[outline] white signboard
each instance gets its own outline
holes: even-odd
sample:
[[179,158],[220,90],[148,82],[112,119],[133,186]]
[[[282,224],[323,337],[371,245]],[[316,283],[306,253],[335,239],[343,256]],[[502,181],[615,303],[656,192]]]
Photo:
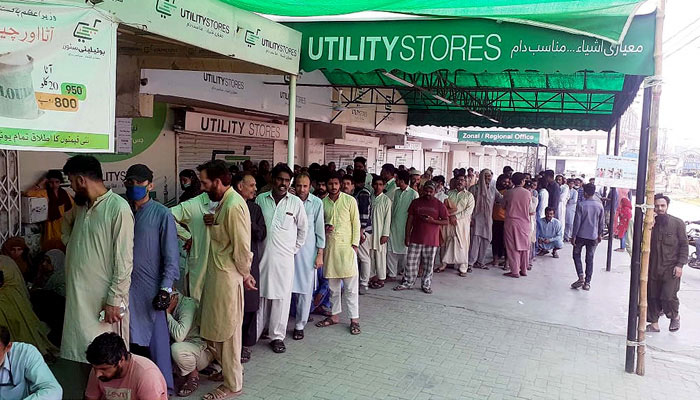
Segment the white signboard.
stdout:
[[301,33],[281,24],[269,20],[254,13],[236,8],[219,0],[106,0],[97,4],[97,8],[110,12],[123,23],[217,53],[297,75],[299,69]]
[[132,151],[132,118],[116,118],[116,152],[123,154],[130,154]]
[[398,145],[394,146],[395,149],[400,150],[412,150],[417,151],[422,150],[422,144],[421,142],[413,141],[405,141],[407,142],[403,145]]
[[185,120],[185,131],[231,136],[236,136],[276,140],[288,140],[288,125],[264,122],[224,116],[199,113],[195,112],[187,112]]
[[94,9],[3,1],[0,4],[0,148],[19,150],[65,151],[76,152],[114,152],[116,57],[116,25]]
[[637,158],[605,155],[599,155],[595,175],[595,182],[597,186],[602,186],[633,189],[636,188],[637,172]]
[[380,138],[376,137],[354,134],[345,134],[343,139],[335,139],[334,143],[337,144],[355,146],[368,147],[375,148],[379,147],[380,143]]
[[[286,116],[288,112],[288,85],[284,83],[283,77],[274,75],[248,74],[238,74],[232,73],[144,69],[141,74],[146,83],[140,90],[142,94],[162,95],[199,100],[228,106]],[[332,88],[326,87],[305,86],[299,85],[297,89],[296,113],[298,118],[330,123],[332,106],[331,101]],[[330,85],[321,71],[305,73],[298,80],[298,84]]]

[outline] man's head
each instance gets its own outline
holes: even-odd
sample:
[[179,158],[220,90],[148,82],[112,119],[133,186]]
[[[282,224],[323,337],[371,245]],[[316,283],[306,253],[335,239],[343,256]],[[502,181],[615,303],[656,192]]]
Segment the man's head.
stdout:
[[329,195],[333,197],[339,195],[341,188],[341,184],[342,176],[338,172],[334,173],[330,173],[327,179],[326,184]]
[[550,183],[554,181],[555,174],[553,170],[547,170],[545,171],[544,172],[544,178],[546,179],[547,183]]
[[489,185],[491,183],[493,176],[493,174],[491,170],[489,169],[483,169],[480,173],[481,178],[483,179],[483,183],[487,185]]
[[458,190],[456,191],[461,191],[465,189],[466,187],[466,177],[463,175],[458,175],[455,179],[454,182],[455,186],[454,189]]
[[530,189],[535,191],[539,188],[538,187],[539,182],[538,181],[533,179],[533,180],[530,181]]
[[223,160],[213,160],[196,167],[200,174],[200,179],[202,191],[206,192],[212,201],[220,201],[223,197],[226,191],[230,187],[232,178],[226,164]]
[[251,171],[246,171],[241,174],[234,176],[232,185],[236,191],[240,194],[243,199],[247,200],[251,200],[255,198],[257,190],[256,180]]
[[116,378],[122,377],[123,371],[131,356],[127,350],[123,339],[115,333],[111,332],[109,333],[104,333],[96,337],[88,347],[86,353],[87,360],[92,366],[95,377],[104,382],[110,381]]
[[311,178],[309,174],[305,172],[296,175],[294,182],[295,192],[298,197],[303,201],[307,200],[310,193],[311,182]]
[[453,178],[455,178],[460,174],[460,170],[459,168],[455,168],[454,170],[453,168]]
[[555,180],[557,184],[561,185],[565,184],[565,180],[563,176],[561,175],[556,175],[556,176]]
[[554,217],[555,212],[554,208],[550,207],[546,207],[545,210],[545,218],[548,222],[552,220]]
[[61,170],[53,169],[48,171],[46,176],[47,182],[47,189],[57,191],[60,187],[63,182],[63,174]]
[[327,187],[327,182],[330,171],[324,170],[319,172],[316,176],[314,189],[314,193],[317,197],[321,198],[325,197],[328,192]]
[[384,190],[385,186],[385,182],[383,177],[381,176],[375,176],[372,181],[372,187],[374,191],[375,196],[379,196]]
[[575,185],[575,179],[567,179],[566,183],[570,189],[573,189]]
[[526,178],[524,174],[519,172],[515,172],[511,177],[510,181],[512,182],[512,186],[515,187],[523,187],[525,182],[525,178]]
[[363,170],[357,170],[357,168],[354,172],[353,177],[354,188],[358,189],[364,187],[367,176],[367,172]]
[[10,350],[12,346],[11,337],[9,330],[7,327],[0,325],[0,364],[1,366],[4,362],[6,355]]
[[436,189],[435,187],[436,192],[439,191],[444,188],[445,182],[445,177],[441,175],[433,176],[431,180],[436,184]]
[[346,174],[351,175],[353,175],[354,171],[353,167],[352,165],[348,165],[346,168]]
[[505,166],[503,169],[503,174],[504,174],[510,177],[513,173],[514,169],[513,168],[509,166]]
[[337,167],[335,162],[329,162],[328,165],[329,170],[332,172],[336,171]]
[[154,189],[153,180],[153,173],[145,164],[135,164],[127,169],[124,182],[126,189],[126,196],[129,201],[138,201],[143,199]]
[[383,165],[380,174],[383,179],[385,184],[390,180],[394,178],[396,173],[396,169],[393,164],[389,163]]
[[595,194],[596,188],[594,184],[593,184],[590,183],[583,186],[584,193],[584,197],[587,198],[592,198]]
[[400,170],[396,175],[396,183],[398,187],[402,190],[405,190],[408,185],[410,184],[411,178],[410,174],[405,170]]
[[280,163],[273,168],[271,175],[272,179],[272,193],[274,197],[281,197],[286,195],[288,191],[291,181],[293,174],[291,170],[287,165],[288,164]]
[[590,178],[589,181],[590,184],[595,184],[595,178]]
[[201,185],[195,171],[191,169],[183,169],[179,174],[180,185],[182,190],[185,190],[195,185],[194,189],[201,189]]
[[67,175],[75,195],[74,199],[77,205],[86,205],[89,200],[89,188],[95,185],[103,185],[103,176],[100,162],[95,157],[86,155],[76,155],[67,160],[63,168],[63,172]]
[[433,197],[435,193],[435,184],[434,182],[430,180],[431,181],[426,181],[423,185],[421,193],[421,197],[426,198],[433,198]]
[[363,157],[356,157],[354,160],[354,171],[366,171],[366,167],[367,159]]
[[467,170],[467,176],[470,177],[474,176],[474,169],[470,167]]
[[270,171],[270,163],[266,160],[261,160],[258,165],[258,170],[259,174],[264,175]]
[[349,174],[345,174],[342,178],[342,191],[347,194],[352,195],[354,191],[354,183],[353,176]]
[[411,187],[418,187],[420,184],[421,176],[420,172],[416,169],[415,168],[411,168],[409,172],[410,176],[410,178],[411,184],[410,182]]
[[242,164],[242,170],[245,171],[251,171],[253,168],[253,162],[250,160],[244,160]]
[[654,210],[657,216],[663,216],[667,215],[668,208],[670,204],[670,198],[660,193],[654,196]]

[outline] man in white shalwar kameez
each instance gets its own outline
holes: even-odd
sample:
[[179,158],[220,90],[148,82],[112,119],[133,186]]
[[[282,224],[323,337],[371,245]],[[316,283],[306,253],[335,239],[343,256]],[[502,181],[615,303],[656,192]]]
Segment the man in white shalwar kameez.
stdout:
[[306,173],[301,173],[295,177],[295,193],[303,203],[307,218],[307,230],[306,239],[303,246],[294,258],[295,273],[292,292],[297,294],[296,313],[296,322],[293,337],[294,341],[304,339],[304,330],[309,318],[315,285],[316,270],[323,265],[323,256],[325,245],[325,235],[323,203],[320,199],[310,193],[310,176]]
[[448,209],[450,225],[446,227],[445,249],[442,255],[442,263],[449,264],[454,264],[458,271],[460,276],[465,277],[468,271],[470,239],[470,225],[475,204],[473,195],[466,188],[466,179],[464,175],[460,175],[456,177],[456,187],[448,192],[448,197],[446,203]]
[[372,187],[374,192],[372,198],[372,224],[374,232],[370,243],[371,263],[370,275],[371,279],[369,287],[375,289],[383,288],[386,278],[387,262],[387,248],[391,230],[392,210],[392,201],[387,194],[384,193],[385,183],[383,176],[378,176],[373,179]]
[[475,207],[472,216],[472,225],[469,264],[475,268],[488,269],[485,263],[485,257],[488,246],[492,239],[493,213],[493,206],[496,199],[502,199],[502,195],[496,190],[495,183],[492,182],[493,174],[491,170],[487,169],[483,169],[480,174],[479,179],[476,185],[472,186],[469,190],[475,198]]
[[272,170],[272,190],[259,194],[255,201],[261,208],[265,219],[267,234],[264,253],[260,263],[260,292],[261,302],[257,318],[258,335],[261,335],[269,322],[270,345],[275,353],[282,353],[286,351],[284,342],[289,314],[294,278],[294,256],[302,247],[306,238],[307,228],[307,217],[303,203],[299,198],[288,193],[292,172],[286,165],[280,164]]

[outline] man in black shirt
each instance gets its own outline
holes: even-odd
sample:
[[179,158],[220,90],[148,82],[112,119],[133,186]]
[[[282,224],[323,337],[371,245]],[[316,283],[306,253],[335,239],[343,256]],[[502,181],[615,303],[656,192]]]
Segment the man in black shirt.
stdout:
[[554,178],[555,174],[553,170],[546,170],[544,174],[547,184],[546,189],[549,195],[548,200],[548,206],[556,210],[559,206],[560,194],[560,186],[556,183]]

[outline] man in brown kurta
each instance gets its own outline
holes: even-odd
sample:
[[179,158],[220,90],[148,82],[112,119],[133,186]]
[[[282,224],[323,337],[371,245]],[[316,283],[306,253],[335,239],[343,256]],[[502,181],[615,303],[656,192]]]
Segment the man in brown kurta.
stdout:
[[682,220],[667,213],[670,200],[667,196],[656,194],[655,199],[655,210],[656,216],[651,238],[651,247],[647,293],[648,297],[648,304],[647,321],[651,323],[647,327],[648,332],[660,332],[658,320],[662,310],[671,321],[668,329],[673,332],[680,330],[679,301],[677,294],[680,288],[680,281],[683,266],[688,262],[688,243],[686,235],[685,224]]
[[216,398],[230,398],[242,392],[243,370],[241,363],[241,340],[244,305],[244,285],[247,290],[255,290],[255,280],[250,273],[252,254],[250,250],[251,230],[251,222],[248,208],[244,200],[231,186],[231,176],[224,161],[217,160],[208,162],[198,168],[203,189],[209,196],[211,200],[219,202],[214,214],[205,214],[204,220],[209,229],[210,243],[207,268],[201,305],[201,316],[200,335],[207,340],[216,358],[221,364],[224,383],[209,394]]

